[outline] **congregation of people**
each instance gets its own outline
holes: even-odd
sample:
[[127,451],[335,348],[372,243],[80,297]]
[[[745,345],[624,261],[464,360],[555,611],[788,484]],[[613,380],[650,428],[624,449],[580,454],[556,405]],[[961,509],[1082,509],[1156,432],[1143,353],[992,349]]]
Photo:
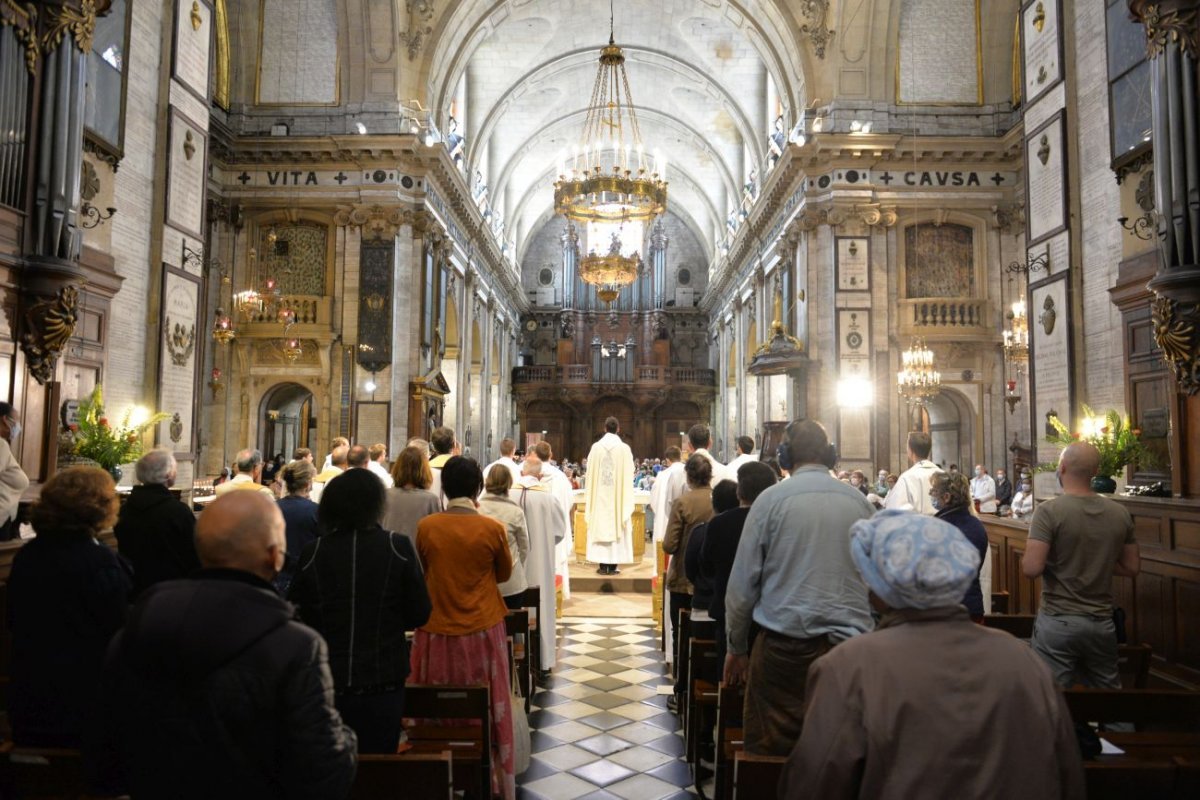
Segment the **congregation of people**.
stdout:
[[[554,589],[565,573],[575,484],[544,439],[520,455],[511,439],[501,441],[499,459],[483,467],[462,452],[453,430],[444,427],[409,442],[389,466],[385,449],[336,440],[320,469],[306,448],[285,463],[246,449],[199,517],[170,493],[178,468],[169,449],[152,449],[136,465],[138,484],[120,506],[109,474],[90,466],[63,469],[44,485],[30,520],[37,534],[16,554],[7,591],[13,656],[8,712],[17,745],[82,748],[95,790],[141,797],[343,797],[350,790],[357,753],[395,753],[404,746],[405,685],[487,685],[491,691],[492,793],[514,799],[516,765],[506,613],[522,606],[528,587],[542,587],[536,614],[544,671],[556,668]],[[909,468],[898,474],[837,473],[838,454],[820,423],[793,421],[776,453],[754,455],[754,439],[742,437],[728,466],[714,458],[709,426],[699,422],[660,459],[636,461],[612,417],[584,460],[588,560],[609,576],[630,562],[634,489],[649,488],[653,538],[670,557],[666,580],[668,627],[675,628],[683,608],[706,613],[715,621],[725,684],[745,687],[744,743],[751,754],[789,756],[782,796],[840,797],[981,796],[1079,797],[1083,789],[1079,750],[1060,687],[1119,687],[1111,575],[1137,575],[1140,562],[1128,512],[1090,489],[1099,454],[1084,442],[1066,448],[1056,471],[1064,494],[1037,505],[1022,566],[1025,576],[1043,578],[1043,595],[1031,646],[977,624],[985,614],[987,537],[979,516],[1018,506],[1028,487],[977,467],[974,478],[935,466],[927,432],[908,436]],[[96,541],[111,526],[118,544],[115,552]],[[677,711],[684,688],[680,674],[668,706]]]

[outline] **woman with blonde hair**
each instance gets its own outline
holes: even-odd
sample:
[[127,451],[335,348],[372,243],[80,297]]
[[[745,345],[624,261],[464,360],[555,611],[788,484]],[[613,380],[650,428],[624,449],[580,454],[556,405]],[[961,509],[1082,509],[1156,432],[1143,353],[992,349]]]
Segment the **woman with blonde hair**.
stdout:
[[512,474],[504,464],[493,465],[486,478],[485,490],[479,501],[479,512],[506,524],[507,539],[513,566],[510,579],[499,584],[499,589],[507,607],[511,609],[524,608],[523,596],[528,586],[525,569],[529,551],[529,540],[524,510],[508,495],[512,485]]
[[99,532],[111,528],[117,516],[118,504],[112,477],[101,468],[80,466],[60,470],[43,487],[30,517],[37,536],[23,545],[14,558],[8,583],[9,622],[12,639],[11,683],[8,692],[8,712],[15,744],[36,747],[80,747],[84,728],[97,698],[98,680],[109,640],[124,623],[132,581],[128,570],[114,550],[96,541]]
[[392,466],[391,475],[394,481],[394,487],[386,490],[386,508],[382,524],[385,529],[401,533],[408,537],[415,547],[417,524],[424,517],[442,510],[438,496],[429,491],[433,478],[427,455],[419,446],[409,445],[402,450]]
[[275,583],[277,590],[282,594],[286,593],[294,572],[298,557],[308,543],[317,539],[322,530],[318,520],[318,505],[309,498],[317,471],[309,461],[302,459],[291,462],[281,469],[278,476],[287,494],[276,502],[285,520],[285,533],[287,548],[287,555],[284,568],[277,577]]

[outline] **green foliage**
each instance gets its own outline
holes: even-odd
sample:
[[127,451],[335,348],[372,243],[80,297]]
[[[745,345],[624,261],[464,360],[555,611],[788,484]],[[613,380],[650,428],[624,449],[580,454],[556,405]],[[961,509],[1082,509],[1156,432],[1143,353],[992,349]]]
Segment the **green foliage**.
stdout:
[[105,469],[136,461],[143,454],[143,435],[149,429],[168,418],[167,414],[159,412],[150,415],[147,420],[131,427],[132,407],[125,412],[119,426],[113,426],[105,414],[101,386],[97,385],[90,396],[80,403],[78,424],[69,426],[75,442],[73,451],[75,455],[93,460]]
[[[1064,448],[1069,445],[1081,441],[1089,443],[1096,447],[1100,454],[1100,461],[1097,476],[1114,477],[1120,474],[1128,464],[1134,463],[1152,467],[1154,459],[1152,453],[1140,442],[1141,430],[1133,428],[1128,418],[1123,418],[1114,410],[1110,409],[1103,418],[1103,424],[1086,436],[1079,432],[1072,432],[1055,416],[1049,417],[1049,422],[1056,432],[1054,436],[1047,436],[1046,441]],[[1084,419],[1096,419],[1094,412],[1087,405],[1082,405]],[[1050,471],[1056,468],[1057,464],[1041,464],[1037,471]]]

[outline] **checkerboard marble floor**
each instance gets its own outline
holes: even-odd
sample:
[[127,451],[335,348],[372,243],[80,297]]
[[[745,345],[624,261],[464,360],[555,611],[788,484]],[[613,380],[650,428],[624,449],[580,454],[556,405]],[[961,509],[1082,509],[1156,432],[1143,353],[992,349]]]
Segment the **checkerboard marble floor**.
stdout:
[[670,684],[652,620],[632,619],[564,620],[559,626],[559,661],[548,688],[534,694],[531,707],[532,753],[530,768],[518,777],[518,800],[618,800],[695,800],[698,796],[688,788],[692,780],[683,756],[684,744],[678,718],[666,710],[667,695],[658,694],[658,687]]

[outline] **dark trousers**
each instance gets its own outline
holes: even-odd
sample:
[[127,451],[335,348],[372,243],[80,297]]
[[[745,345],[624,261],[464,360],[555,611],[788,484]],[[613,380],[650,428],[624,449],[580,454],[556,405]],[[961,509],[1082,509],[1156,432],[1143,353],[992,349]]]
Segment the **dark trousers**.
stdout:
[[[691,609],[692,603],[692,594],[670,591],[669,596],[669,609],[675,644],[675,652],[678,654],[682,653],[685,646],[679,639],[679,613],[681,609]],[[674,692],[677,696],[681,696],[686,688],[687,677],[680,668],[681,659],[677,657],[675,661],[675,670],[676,678],[674,686]]]
[[763,629],[752,645],[744,701],[744,749],[750,754],[784,756],[789,755],[800,736],[804,716],[806,683],[808,669],[812,662],[832,649],[833,644],[826,635],[808,639],[797,639]]
[[354,730],[358,738],[358,753],[393,754],[398,750],[402,728],[404,689],[402,684],[397,690],[387,692],[367,694],[340,694],[336,696],[335,705],[346,724]]

